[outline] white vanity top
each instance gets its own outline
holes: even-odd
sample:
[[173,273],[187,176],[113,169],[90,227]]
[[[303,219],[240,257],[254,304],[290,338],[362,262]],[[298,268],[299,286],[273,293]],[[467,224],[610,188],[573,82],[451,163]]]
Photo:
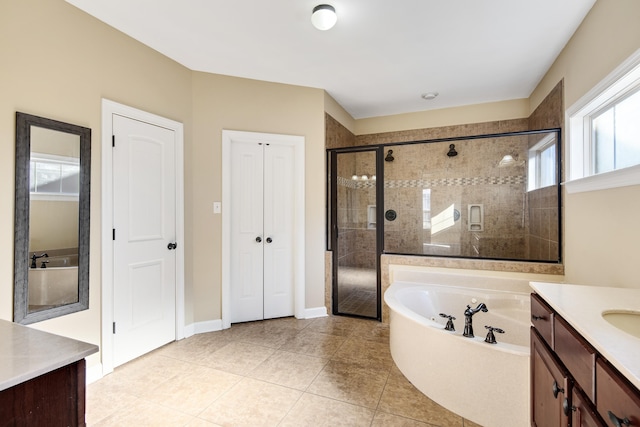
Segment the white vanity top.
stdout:
[[0,320],[0,391],[6,389],[82,359],[98,351],[98,346],[34,329],[4,320]]
[[602,312],[619,311],[640,312],[640,289],[633,289],[531,282],[530,286],[539,295],[604,357],[613,365],[633,384],[640,389],[640,339],[613,326],[602,317]]

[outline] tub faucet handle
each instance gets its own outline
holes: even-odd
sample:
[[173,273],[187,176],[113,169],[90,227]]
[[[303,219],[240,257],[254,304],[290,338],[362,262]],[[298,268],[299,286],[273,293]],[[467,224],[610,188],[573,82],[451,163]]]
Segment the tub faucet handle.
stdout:
[[440,313],[439,316],[445,318],[449,319],[448,320],[444,329],[448,331],[455,331],[455,328],[453,322],[456,318],[455,317],[444,313]]
[[492,344],[497,344],[494,333],[505,333],[504,329],[497,328],[490,326],[485,325],[485,328],[489,330],[485,339],[485,342]]

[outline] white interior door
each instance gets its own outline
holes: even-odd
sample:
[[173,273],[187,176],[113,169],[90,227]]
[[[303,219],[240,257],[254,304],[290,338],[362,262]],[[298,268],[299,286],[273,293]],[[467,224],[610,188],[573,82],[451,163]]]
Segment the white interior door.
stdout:
[[232,233],[231,248],[232,253],[231,262],[232,276],[231,303],[233,308],[231,322],[242,322],[263,319],[263,255],[264,249],[263,238],[263,145],[255,142],[238,140],[231,145],[232,166],[231,177],[233,184],[233,188],[231,196],[231,221]]
[[120,365],[167,343],[175,340],[176,254],[174,243],[176,238],[175,131],[120,116],[113,116],[113,130],[115,145],[113,149],[113,174],[114,270],[113,274],[114,366]]
[[239,139],[231,143],[231,286],[231,323],[290,316],[295,312],[294,302],[294,205],[295,198],[294,183],[295,152],[293,145],[284,143],[245,141]]
[[264,204],[264,228],[265,232],[264,269],[264,319],[294,315],[294,296],[293,292],[294,274],[293,258],[294,242],[293,234],[294,224],[294,146],[273,143],[265,146],[264,153],[264,187],[265,191]]

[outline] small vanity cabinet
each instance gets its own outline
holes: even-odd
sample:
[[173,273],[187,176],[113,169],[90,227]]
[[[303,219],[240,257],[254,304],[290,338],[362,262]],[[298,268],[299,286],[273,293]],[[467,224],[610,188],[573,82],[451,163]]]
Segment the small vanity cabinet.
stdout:
[[98,351],[97,346],[30,328],[0,319],[0,389],[0,426],[85,426],[85,407],[86,357]]
[[567,427],[640,426],[640,391],[621,374],[586,340],[538,295],[534,293],[531,297],[531,314],[532,318],[531,339],[531,425],[537,427]]

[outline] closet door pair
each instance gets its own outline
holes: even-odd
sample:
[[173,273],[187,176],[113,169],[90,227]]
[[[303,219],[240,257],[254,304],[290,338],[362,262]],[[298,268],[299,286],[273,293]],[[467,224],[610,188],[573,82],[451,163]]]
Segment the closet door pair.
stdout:
[[252,141],[234,140],[231,145],[231,303],[231,322],[235,323],[288,316],[294,315],[294,238],[293,234],[294,220],[294,146],[274,143],[259,143]]

